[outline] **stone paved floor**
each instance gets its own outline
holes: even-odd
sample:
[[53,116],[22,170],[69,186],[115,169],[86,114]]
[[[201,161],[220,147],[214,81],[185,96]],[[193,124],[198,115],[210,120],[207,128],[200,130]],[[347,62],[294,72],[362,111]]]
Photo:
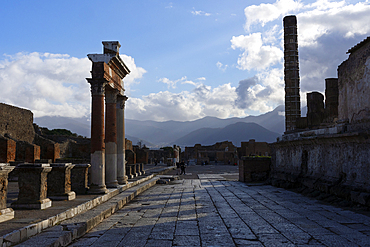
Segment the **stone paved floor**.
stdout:
[[366,216],[331,206],[322,204],[314,199],[308,198],[296,193],[267,185],[255,186],[248,186],[243,183],[235,181],[222,181],[206,179],[186,179],[175,181],[167,185],[156,185],[139,196],[121,210],[107,219],[71,246],[158,246],[162,247],[171,246],[370,246],[370,218]]

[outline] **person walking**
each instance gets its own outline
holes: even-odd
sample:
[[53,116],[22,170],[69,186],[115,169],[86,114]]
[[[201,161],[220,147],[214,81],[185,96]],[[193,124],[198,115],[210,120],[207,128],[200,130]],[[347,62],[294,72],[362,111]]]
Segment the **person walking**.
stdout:
[[180,168],[181,170],[180,175],[184,174],[185,175],[186,175],[185,170],[186,167],[184,162],[183,160],[180,164]]

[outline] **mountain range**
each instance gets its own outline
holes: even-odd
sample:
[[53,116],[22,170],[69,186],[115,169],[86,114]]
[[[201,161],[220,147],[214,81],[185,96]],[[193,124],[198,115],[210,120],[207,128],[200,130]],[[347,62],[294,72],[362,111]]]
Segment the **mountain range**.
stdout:
[[[240,141],[247,141],[252,138],[258,141],[264,141],[271,142],[275,141],[277,136],[281,135],[284,131],[284,106],[279,106],[272,111],[258,116],[249,116],[242,118],[235,118],[221,119],[214,117],[205,117],[199,120],[180,122],[182,121],[170,121],[160,122],[148,120],[143,121],[127,119],[125,121],[125,127],[126,137],[135,144],[139,141],[149,147],[159,147],[176,144],[181,146],[198,144],[207,145],[226,140],[232,141],[236,145],[240,145]],[[33,121],[41,127],[46,127],[50,129],[61,128],[67,129],[80,135],[90,137],[90,119],[87,117],[78,118],[56,117],[44,116],[46,117],[35,118]]]

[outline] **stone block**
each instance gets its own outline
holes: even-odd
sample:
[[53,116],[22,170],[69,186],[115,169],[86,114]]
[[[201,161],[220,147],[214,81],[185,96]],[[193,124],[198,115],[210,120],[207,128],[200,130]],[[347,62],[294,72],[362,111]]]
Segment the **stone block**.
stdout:
[[91,166],[90,164],[75,164],[72,170],[71,171],[71,190],[73,191],[77,194],[86,194],[89,188],[88,185],[88,171]]
[[52,203],[50,199],[47,198],[47,175],[52,169],[49,164],[30,164],[26,163],[24,164],[20,164],[16,167],[18,174],[18,183],[19,189],[18,200],[12,203],[12,207],[18,209],[44,209],[50,207]]
[[270,170],[271,158],[251,157],[244,157],[239,163],[239,180],[243,182],[253,182],[262,181],[266,180],[269,176]]
[[75,192],[71,191],[71,171],[74,166],[70,163],[54,163],[49,165],[53,168],[52,169],[51,171],[48,175],[48,194],[47,192],[48,197],[52,199],[53,200],[71,200],[75,199]]

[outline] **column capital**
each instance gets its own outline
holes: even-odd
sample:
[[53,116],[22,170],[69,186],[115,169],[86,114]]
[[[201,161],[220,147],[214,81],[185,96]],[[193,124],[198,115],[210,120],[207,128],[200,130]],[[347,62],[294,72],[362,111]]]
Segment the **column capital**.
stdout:
[[86,79],[91,86],[91,94],[94,95],[104,95],[105,93],[105,86],[108,82],[107,80],[103,79],[98,79],[86,78]]
[[105,102],[108,103],[117,103],[117,96],[119,92],[118,90],[114,89],[109,89],[105,91]]
[[124,95],[119,95],[121,94],[117,95],[117,108],[124,109],[125,105],[125,103],[128,99],[128,97]]

